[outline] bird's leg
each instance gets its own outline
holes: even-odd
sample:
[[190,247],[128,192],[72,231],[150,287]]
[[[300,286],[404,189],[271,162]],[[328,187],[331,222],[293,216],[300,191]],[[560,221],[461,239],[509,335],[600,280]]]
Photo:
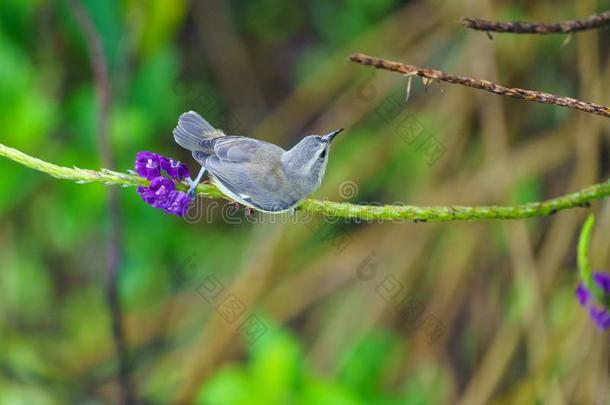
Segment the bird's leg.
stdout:
[[251,207],[246,207],[246,214],[248,217],[252,217],[253,215],[253,211]]
[[189,186],[189,190],[187,191],[187,195],[192,199],[195,195],[195,190],[206,170],[205,167],[202,166],[195,180],[191,180],[190,177],[187,177],[186,180]]

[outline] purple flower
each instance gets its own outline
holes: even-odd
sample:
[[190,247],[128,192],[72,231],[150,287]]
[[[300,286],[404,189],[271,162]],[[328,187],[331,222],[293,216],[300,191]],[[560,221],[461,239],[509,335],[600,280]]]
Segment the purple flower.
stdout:
[[604,308],[592,307],[588,309],[591,317],[601,330],[605,330],[610,328],[610,311]]
[[606,294],[610,294],[610,273],[597,272],[593,272],[593,279],[597,284],[600,289]]
[[576,289],[575,293],[580,304],[580,305],[585,306],[587,305],[590,298],[590,292],[586,289],[582,283],[579,283]]
[[138,193],[146,203],[156,208],[162,209],[166,212],[180,216],[184,216],[192,200],[186,193],[175,189],[175,183],[171,180],[162,176],[160,176],[151,180],[149,187],[138,186]]
[[141,151],[137,153],[135,163],[135,171],[141,176],[149,180],[161,176],[161,170],[164,170],[170,177],[180,181],[189,175],[188,167],[179,161],[148,151]]
[[143,199],[146,203],[155,207],[159,208],[161,207],[157,205],[162,203],[167,197],[170,191],[175,191],[175,185],[173,181],[169,179],[162,176],[158,176],[150,181],[150,185],[147,187],[142,186],[138,187],[138,192]]
[[[579,302],[583,307],[587,308],[590,316],[599,328],[603,330],[610,328],[610,309],[595,304],[595,299],[590,291],[580,282],[577,287],[575,293]],[[594,272],[592,277],[596,286],[604,293],[605,297],[610,298],[610,273],[598,272]]]
[[171,177],[176,179],[180,181],[189,176],[189,172],[187,166],[179,161],[164,157],[165,156],[160,156],[160,167]]
[[179,216],[184,217],[189,207],[192,200],[187,194],[181,191],[174,191],[169,194],[167,201],[169,202],[164,208],[165,211]]
[[141,151],[137,153],[135,163],[135,169],[138,174],[146,179],[150,180],[161,175],[160,155],[158,155],[152,152],[145,151]]
[[[162,209],[166,212],[180,216],[184,216],[192,200],[186,193],[175,189],[175,181],[180,181],[189,176],[188,168],[180,162],[151,152],[142,151],[137,153],[136,157],[135,166],[136,172],[150,181],[150,185],[146,187],[140,186],[137,190],[142,199],[148,204],[156,208]],[[161,170],[165,171],[170,178],[163,176]]]

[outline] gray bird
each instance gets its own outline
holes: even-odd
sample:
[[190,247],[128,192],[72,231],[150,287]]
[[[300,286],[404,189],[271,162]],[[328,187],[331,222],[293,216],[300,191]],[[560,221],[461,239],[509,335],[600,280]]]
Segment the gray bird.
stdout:
[[228,135],[210,125],[205,119],[195,112],[190,111],[181,115],[177,126],[173,132],[175,141],[181,146],[192,152],[193,157],[202,167],[195,181],[188,179],[190,187],[188,193],[194,196],[195,189],[207,169],[213,183],[226,195],[238,203],[260,211],[277,213],[292,210],[303,200],[320,186],[327,163],[331,141],[342,129],[336,130],[324,135],[313,135],[307,136],[291,149],[287,151],[271,143],[247,137]]

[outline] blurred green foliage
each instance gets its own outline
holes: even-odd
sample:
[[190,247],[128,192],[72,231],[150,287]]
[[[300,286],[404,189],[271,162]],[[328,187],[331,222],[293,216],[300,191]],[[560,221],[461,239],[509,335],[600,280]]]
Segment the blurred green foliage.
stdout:
[[[445,395],[446,383],[434,368],[430,366],[424,367],[407,383],[393,394],[389,393],[388,387],[384,386],[384,372],[392,369],[398,354],[403,349],[400,340],[394,336],[382,333],[374,333],[356,340],[351,347],[346,347],[336,373],[336,377],[323,377],[313,371],[296,339],[275,325],[250,347],[249,360],[245,365],[233,364],[223,367],[201,390],[198,397],[198,404],[237,404],[244,405],[264,403],[275,404],[343,404],[347,405],[376,403],[381,404],[424,404],[438,401]],[[434,396],[429,394],[435,390]]]
[[[409,102],[405,104],[405,78],[385,72],[374,76],[344,62],[349,52],[362,51],[462,73],[484,69],[496,73],[498,81],[567,95],[578,94],[580,90],[576,45],[562,48],[563,37],[528,38],[496,35],[487,59],[476,52],[488,44],[457,26],[459,15],[474,6],[451,1],[346,0],[299,3],[276,0],[234,0],[223,2],[233,27],[226,34],[244,47],[246,67],[205,43],[211,28],[201,25],[201,15],[221,3],[178,0],[84,0],[84,5],[100,35],[111,78],[112,105],[109,115],[109,137],[118,170],[131,169],[136,151],[149,150],[184,160],[194,173],[198,168],[189,155],[174,144],[170,133],[180,113],[193,108],[220,127],[241,109],[263,111],[255,120],[235,116],[243,135],[264,130],[261,137],[288,147],[307,131],[350,126],[334,148],[323,184],[316,197],[338,200],[338,185],[347,180],[359,185],[352,202],[396,202],[436,205],[535,201],[571,182],[573,144],[566,154],[558,142],[557,162],[541,164],[505,183],[489,150],[501,150],[512,159],[530,144],[554,135],[573,118],[569,110],[509,101],[493,105],[492,94],[479,99],[469,90],[414,84]],[[185,379],[186,363],[207,359],[200,335],[214,334],[215,310],[196,293],[203,276],[211,273],[226,281],[255,274],[246,284],[267,283],[255,301],[264,303],[268,332],[249,348],[238,338],[225,338],[239,356],[223,358],[197,387],[197,402],[204,404],[415,404],[448,403],[488,376],[476,374],[497,331],[518,327],[528,337],[516,339],[530,355],[540,348],[531,344],[529,314],[539,292],[531,278],[514,280],[512,270],[526,254],[514,247],[513,229],[501,223],[483,228],[473,224],[445,226],[339,223],[326,225],[325,232],[349,235],[349,248],[338,253],[335,243],[303,224],[284,225],[277,243],[273,226],[223,222],[219,208],[206,201],[206,212],[198,224],[190,224],[144,205],[133,189],[119,190],[122,217],[119,289],[124,308],[135,385],[146,404],[173,402]],[[59,181],[0,158],[0,404],[117,403],[116,362],[104,292],[108,219],[105,186]],[[0,142],[59,165],[99,168],[101,164],[96,131],[98,101],[86,43],[67,1],[1,0],[0,5]],[[536,308],[548,321],[547,339],[554,344],[550,362],[518,361],[497,379],[529,393],[523,376],[549,376],[531,402],[540,402],[549,387],[567,376],[575,356],[559,345],[568,330],[576,330],[570,274],[570,228],[562,222],[567,241],[558,241],[557,257],[532,258],[531,263],[553,263],[563,274],[545,285],[545,308]],[[406,333],[392,306],[377,307],[381,299],[371,285],[354,278],[355,268],[370,252],[404,283],[441,309],[452,334],[432,348]],[[574,2],[497,2],[491,2],[488,17],[526,19],[534,13],[554,20],[577,15]],[[433,136],[449,148],[440,163],[431,165],[423,153],[396,134],[396,124],[409,115],[415,116],[427,136]],[[548,235],[539,229],[541,221],[530,221],[534,254]],[[488,128],[501,126],[498,116],[509,124],[499,148]],[[379,112],[388,99],[398,100],[399,111],[388,118]],[[312,348],[325,344],[324,336],[335,343],[316,356]],[[370,83],[373,97],[362,97],[362,84]],[[608,44],[608,30],[600,32],[599,44]],[[190,270],[183,266],[188,257],[195,257]],[[598,9],[610,8],[610,1],[601,1]],[[242,100],[258,100],[262,105],[252,106]],[[468,180],[481,178],[475,188]],[[599,163],[603,175],[608,163]]]

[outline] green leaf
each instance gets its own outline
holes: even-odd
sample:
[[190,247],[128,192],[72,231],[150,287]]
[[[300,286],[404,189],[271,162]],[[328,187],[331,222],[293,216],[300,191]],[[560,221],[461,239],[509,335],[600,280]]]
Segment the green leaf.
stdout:
[[236,365],[224,367],[212,377],[208,383],[203,387],[198,396],[196,403],[203,405],[223,405],[227,404],[236,405],[249,405],[253,403],[253,398],[251,384],[251,379],[241,367]]
[[295,339],[286,332],[269,325],[270,321],[264,319],[263,321],[269,328],[262,337],[257,340],[252,349],[252,357],[250,365],[251,378],[255,381],[255,388],[257,396],[266,399],[267,403],[286,403],[291,397],[297,385],[300,369],[300,361],[301,355],[299,346]]
[[384,374],[392,366],[393,360],[397,358],[396,354],[399,347],[397,339],[388,333],[376,332],[360,340],[351,350],[347,351],[345,355],[339,371],[340,381],[353,390],[367,397],[372,397],[377,393],[383,390]]

